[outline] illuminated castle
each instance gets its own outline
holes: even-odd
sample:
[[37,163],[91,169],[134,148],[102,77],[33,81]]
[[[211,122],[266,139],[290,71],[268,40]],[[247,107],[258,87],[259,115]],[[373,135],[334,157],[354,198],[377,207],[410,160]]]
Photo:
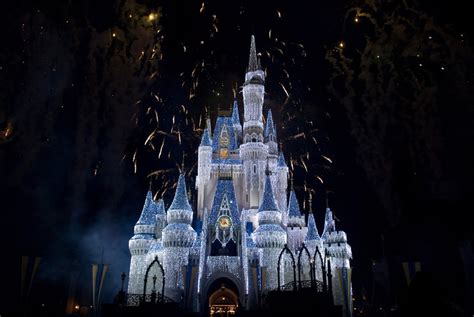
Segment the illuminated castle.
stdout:
[[[278,287],[277,265],[279,256],[286,244],[297,257],[303,242],[312,256],[318,247],[326,258],[325,249],[331,260],[332,290],[335,304],[344,305],[343,291],[338,279],[337,268],[350,268],[351,249],[344,232],[336,230],[331,210],[327,208],[323,232],[319,235],[313,214],[309,214],[307,223],[300,209],[296,194],[292,187],[288,189],[288,168],[283,154],[277,145],[277,129],[270,109],[263,124],[263,111],[265,74],[257,57],[254,37],[252,35],[249,62],[243,86],[244,117],[241,125],[237,101],[233,103],[232,112],[225,115],[219,114],[212,132],[209,120],[204,130],[198,152],[198,167],[196,180],[197,206],[194,211],[189,203],[184,175],[180,175],[173,201],[166,211],[163,200],[154,201],[149,190],[140,218],[134,227],[134,235],[129,242],[131,259],[128,290],[129,294],[143,294],[145,274],[151,263],[157,258],[165,273],[164,296],[178,302],[188,309],[196,311],[211,310],[221,307],[244,309],[251,309],[258,306],[264,294]],[[145,293],[151,293],[153,288],[160,293],[162,288],[161,269],[156,265],[151,267]],[[293,283],[293,269],[289,257],[285,256],[281,263],[280,285]],[[310,281],[309,258],[302,260],[302,280]],[[316,265],[316,280],[323,281],[321,265]],[[159,276],[152,285],[153,275]]]

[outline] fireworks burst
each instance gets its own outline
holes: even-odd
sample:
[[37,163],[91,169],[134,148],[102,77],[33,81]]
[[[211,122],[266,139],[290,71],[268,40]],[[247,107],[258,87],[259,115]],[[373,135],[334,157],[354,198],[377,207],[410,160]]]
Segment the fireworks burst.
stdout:
[[[184,153],[186,153],[184,169],[189,177],[195,169],[195,158],[201,134],[207,122],[203,118],[215,116],[218,109],[229,108],[234,98],[238,99],[240,111],[244,111],[240,91],[246,60],[241,59],[247,49],[248,41],[233,44],[235,53],[231,53],[222,45],[229,42],[224,38],[231,37],[247,27],[248,21],[247,11],[242,9],[226,10],[203,2],[195,8],[191,19],[200,22],[194,27],[192,36],[173,39],[167,33],[171,31],[165,27],[160,28],[162,52],[163,56],[161,63],[175,63],[180,65],[176,82],[173,89],[169,90],[169,81],[172,74],[162,72],[154,76],[155,84],[149,96],[137,102],[136,127],[136,134],[129,153],[134,171],[153,178],[154,189],[158,198],[173,192],[169,190],[176,185],[178,171],[182,168],[174,162],[181,162]],[[259,56],[267,74],[266,95],[264,107],[264,117],[267,109],[272,109],[281,125],[279,129],[279,136],[284,152],[291,152],[290,168],[295,176],[296,188],[306,183],[310,187],[320,187],[323,183],[321,179],[331,171],[332,160],[326,149],[327,140],[316,127],[314,105],[308,93],[312,90],[310,84],[301,79],[307,54],[303,43],[298,43],[286,38],[282,31],[285,27],[284,13],[281,8],[275,8],[276,14],[266,30],[261,33],[269,35],[257,37],[258,47],[261,51]],[[223,58],[234,61],[233,66],[222,62]],[[230,19],[228,13],[233,15]]]

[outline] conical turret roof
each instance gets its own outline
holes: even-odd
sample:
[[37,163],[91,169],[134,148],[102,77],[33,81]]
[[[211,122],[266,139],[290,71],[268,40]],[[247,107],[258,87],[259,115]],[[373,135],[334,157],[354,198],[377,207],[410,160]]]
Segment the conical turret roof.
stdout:
[[277,164],[277,167],[287,167],[287,166],[283,152],[280,152]]
[[202,136],[200,145],[203,146],[212,146],[212,142],[210,138],[209,132],[207,128],[205,128]]
[[270,135],[273,135],[276,139],[276,129],[273,120],[272,113],[271,109],[269,109],[267,115],[266,125],[265,127],[264,136],[267,137]]
[[291,190],[289,200],[288,209],[288,213],[290,217],[299,217],[301,216],[301,212],[300,210],[298,201],[295,193],[294,190]]
[[251,37],[251,41],[249,57],[249,63],[247,69],[248,72],[251,72],[256,71],[261,69],[261,67],[259,61],[257,57],[256,49],[255,38],[253,34]]
[[332,212],[330,208],[326,208],[325,221],[323,233],[323,237],[330,235],[328,234],[336,230],[335,225],[335,223]]
[[264,190],[263,197],[261,204],[259,208],[259,212],[262,211],[278,211],[278,210],[273,193],[270,177],[268,174],[266,177]]
[[192,212],[192,209],[189,203],[187,196],[185,179],[183,174],[180,174],[178,181],[174,198],[170,207],[169,206],[169,210],[187,210]]
[[321,238],[318,232],[315,221],[313,213],[310,213],[308,219],[308,231],[305,240],[306,241],[320,240]]
[[238,104],[236,100],[234,100],[232,112],[232,123],[235,125],[240,125],[240,119],[238,107]]
[[157,213],[157,210],[154,205],[155,204],[153,200],[152,193],[150,190],[147,193],[143,208],[139,219],[136,224],[139,225],[152,225],[156,223],[156,219],[155,217]]
[[157,214],[161,215],[165,215],[166,213],[163,199],[159,199],[157,202],[153,201],[153,202],[155,205],[156,206]]

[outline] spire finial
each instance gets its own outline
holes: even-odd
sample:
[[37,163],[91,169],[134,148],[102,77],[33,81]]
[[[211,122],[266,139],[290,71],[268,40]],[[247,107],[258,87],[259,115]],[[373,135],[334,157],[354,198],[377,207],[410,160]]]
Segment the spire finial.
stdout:
[[294,191],[294,182],[293,173],[291,173],[290,180],[291,191]]
[[152,191],[152,179],[154,178],[150,177],[149,180],[149,186],[148,191]]
[[184,174],[185,160],[185,154],[183,151],[182,157],[181,172],[183,174]]
[[325,196],[326,209],[330,208],[329,205],[329,193],[333,192],[329,190],[326,190],[325,192],[326,198]]
[[257,55],[256,51],[255,38],[253,34],[251,37],[251,43],[249,57],[249,62],[247,71],[250,72],[260,69],[259,60],[258,62]]
[[309,203],[308,201],[309,205],[309,212],[312,213],[312,197],[311,190],[310,188],[309,195]]

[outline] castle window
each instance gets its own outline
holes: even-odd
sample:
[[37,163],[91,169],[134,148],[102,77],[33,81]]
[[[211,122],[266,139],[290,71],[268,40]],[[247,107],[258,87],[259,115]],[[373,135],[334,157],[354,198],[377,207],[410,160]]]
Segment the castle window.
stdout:
[[219,140],[219,154],[221,159],[226,159],[228,156],[229,140],[229,136],[226,125],[224,125],[221,131],[220,137]]
[[253,165],[253,173],[256,174],[256,165]]

